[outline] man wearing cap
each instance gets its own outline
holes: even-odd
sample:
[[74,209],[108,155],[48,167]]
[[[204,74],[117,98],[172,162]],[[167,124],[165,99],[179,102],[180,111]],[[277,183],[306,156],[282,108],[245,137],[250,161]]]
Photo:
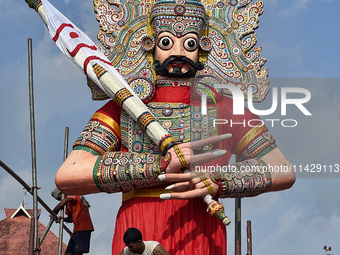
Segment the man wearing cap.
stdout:
[[90,206],[87,200],[82,196],[67,196],[61,201],[62,194],[57,188],[52,191],[52,195],[56,200],[60,201],[53,210],[56,214],[66,205],[66,214],[69,216],[64,220],[69,223],[73,222],[74,227],[72,235],[70,239],[66,250],[64,255],[80,255],[85,253],[89,253],[90,246],[90,242],[91,234],[94,230],[89,211]]

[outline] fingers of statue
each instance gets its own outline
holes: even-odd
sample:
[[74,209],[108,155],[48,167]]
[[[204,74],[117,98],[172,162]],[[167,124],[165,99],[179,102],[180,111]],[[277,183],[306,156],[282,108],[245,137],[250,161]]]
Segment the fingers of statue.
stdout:
[[199,148],[219,142],[219,141],[227,139],[231,137],[231,134],[225,134],[219,135],[201,140],[188,143],[183,143],[170,148],[169,152],[171,155],[171,160],[167,168],[166,173],[175,173],[187,168],[192,168],[198,165],[203,163],[208,162],[225,154],[227,150],[219,150],[219,149],[211,151],[197,155],[194,155],[193,150]]
[[218,191],[219,187],[216,183],[213,182],[209,179],[210,184],[214,192],[210,193],[208,188],[205,183],[204,183],[200,181],[190,188],[190,183],[186,182],[179,183],[173,184],[167,187],[167,190],[171,190],[174,192],[170,193],[161,194],[159,198],[166,199],[187,199],[203,197],[206,195],[211,194],[209,195],[215,196]]
[[[201,189],[205,187],[206,187],[201,178],[194,172],[190,172],[186,173],[172,173],[159,175],[158,178],[159,180],[164,181],[164,180],[172,182],[176,182],[176,184],[173,184],[166,187],[167,190],[180,191],[197,189]],[[213,182],[210,178],[210,174],[205,172],[204,176],[210,183],[214,183]]]
[[185,182],[184,182],[173,184],[170,185],[165,188],[167,190],[171,190],[175,192],[182,192],[190,190],[190,188],[189,181]]
[[194,178],[197,178],[197,174],[193,172],[189,172],[187,173],[172,173],[162,174],[158,176],[158,179],[162,181],[167,180],[165,181],[169,181],[180,182],[189,181]]
[[228,133],[226,134],[220,135],[211,137],[204,139],[196,141],[190,143],[190,148],[193,150],[203,147],[207,145],[212,145],[220,141],[231,138],[232,136],[232,134]]
[[207,189],[193,189],[195,190],[191,190],[183,192],[177,192],[161,194],[160,197],[162,199],[189,199],[202,197],[210,193],[208,191]]
[[[218,192],[219,186],[210,179],[208,177],[204,182],[198,177],[196,173],[190,172],[192,173],[176,174],[169,174],[163,175],[166,180],[171,181],[182,181],[175,184],[169,185],[165,190],[172,190],[174,193],[166,193],[161,195],[160,198],[165,199],[186,199],[202,197],[210,193],[213,197]],[[189,177],[190,181],[184,181],[188,179]],[[213,190],[209,192],[209,188]],[[207,185],[208,182],[208,187]]]
[[181,182],[175,183],[177,184],[172,184],[166,187],[165,189],[167,190],[171,190],[177,192],[181,192],[185,191],[199,188],[203,188],[204,186],[203,182],[202,184],[200,178],[193,178],[195,179],[190,179],[190,181]]
[[[190,158],[190,168],[194,168],[196,169],[200,164],[208,162],[212,160],[220,157],[226,154],[227,152],[228,151],[224,150],[217,149],[212,151],[207,152],[197,155],[192,155]],[[198,168],[197,170],[199,170]]]
[[199,183],[198,181],[194,186],[195,189],[202,189],[206,187],[206,184],[204,183],[199,179]]

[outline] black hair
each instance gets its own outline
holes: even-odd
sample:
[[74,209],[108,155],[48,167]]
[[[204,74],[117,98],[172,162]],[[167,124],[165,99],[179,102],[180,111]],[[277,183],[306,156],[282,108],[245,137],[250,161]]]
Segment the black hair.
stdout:
[[128,228],[123,237],[123,240],[125,244],[136,243],[140,240],[142,240],[142,234],[138,229],[134,228]]

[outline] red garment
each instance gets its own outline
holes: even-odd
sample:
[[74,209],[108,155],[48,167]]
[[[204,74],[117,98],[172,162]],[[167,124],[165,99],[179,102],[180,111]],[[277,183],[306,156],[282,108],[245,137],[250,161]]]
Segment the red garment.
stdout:
[[178,103],[182,103],[189,104],[190,102],[190,87],[186,86],[174,87],[165,86],[159,87],[156,86],[156,92],[154,97],[151,102],[165,102]]
[[164,200],[154,197],[135,197],[131,199],[123,202],[118,214],[116,221],[116,225],[112,247],[112,254],[119,254],[119,250],[123,249],[125,245],[123,242],[123,236],[126,230],[130,227],[138,228],[142,232],[144,240],[154,240],[160,242],[163,247],[172,255],[186,254],[209,255],[226,255],[226,232],[225,227],[220,220],[209,215],[206,211],[207,206],[202,199],[182,200]]
[[81,196],[67,196],[73,199],[71,201],[67,203],[66,208],[66,214],[68,215],[72,215],[73,222],[74,226],[73,233],[77,232],[78,231],[84,231],[89,230],[93,231],[94,229],[89,212],[88,208],[84,206],[84,205],[80,197]]

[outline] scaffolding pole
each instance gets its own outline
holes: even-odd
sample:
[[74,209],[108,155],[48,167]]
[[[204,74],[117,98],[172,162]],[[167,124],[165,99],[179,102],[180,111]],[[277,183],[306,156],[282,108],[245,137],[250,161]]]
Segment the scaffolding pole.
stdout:
[[241,198],[235,198],[235,255],[241,255]]
[[249,219],[247,222],[247,254],[245,255],[252,255],[252,237],[251,222]]
[[[235,255],[241,255],[241,198],[235,198]],[[235,162],[238,162],[239,160],[237,156],[235,158]]]
[[30,223],[30,230],[29,245],[29,255],[34,255],[34,240],[33,242],[34,238],[34,217],[32,217]]
[[37,191],[38,187],[37,186],[37,181],[36,158],[36,149],[35,128],[34,105],[33,80],[33,67],[32,40],[30,37],[28,40],[28,62],[29,84],[29,97],[30,119],[31,143],[32,168],[32,180],[33,202],[33,206],[34,228],[34,254],[39,255],[40,253],[39,246],[38,241],[39,243],[38,236],[38,212]]
[[[64,217],[64,207],[62,207],[60,211],[60,219],[59,234],[58,253],[60,255],[62,255],[62,251],[63,235]],[[64,146],[64,152],[63,161],[65,161],[68,155],[68,151],[69,133],[69,127],[65,127],[65,131]],[[62,194],[61,201],[66,197],[64,196],[66,195]]]
[[51,217],[49,222],[44,231],[40,239],[40,244],[42,244],[42,243],[51,227],[53,223],[54,219]]

